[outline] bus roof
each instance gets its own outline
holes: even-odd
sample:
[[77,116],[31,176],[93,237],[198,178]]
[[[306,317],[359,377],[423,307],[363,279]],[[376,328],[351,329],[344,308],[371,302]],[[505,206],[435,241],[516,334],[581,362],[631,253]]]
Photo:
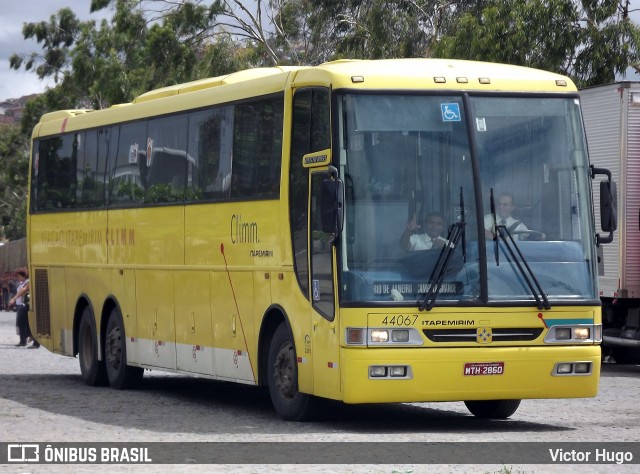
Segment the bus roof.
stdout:
[[410,59],[363,60],[338,60],[315,66],[284,66],[251,69],[225,75],[152,90],[137,97],[130,103],[116,105],[99,111],[83,110],[67,110],[48,113],[43,116],[33,132],[33,137],[52,135],[68,131],[90,128],[204,107],[284,91],[287,87],[320,86],[330,86],[335,90],[343,89],[364,90],[458,90],[497,92],[577,92],[575,85],[565,76],[540,70],[510,65],[462,60],[414,58]]
[[405,59],[359,60],[340,60],[322,64],[314,68],[308,68],[297,73],[296,82],[306,76],[311,78],[314,70],[327,72],[332,78],[331,82],[334,89],[342,88],[391,89],[410,89],[490,91],[537,92],[576,92],[577,88],[568,77],[546,71],[519,66],[466,60],[409,58]]

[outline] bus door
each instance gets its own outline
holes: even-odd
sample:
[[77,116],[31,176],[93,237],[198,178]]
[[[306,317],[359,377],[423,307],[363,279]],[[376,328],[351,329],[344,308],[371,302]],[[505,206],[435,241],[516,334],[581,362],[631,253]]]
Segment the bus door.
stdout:
[[312,171],[311,176],[310,205],[309,211],[310,219],[310,285],[312,329],[312,348],[314,375],[314,394],[324,397],[338,399],[340,395],[340,363],[339,359],[340,335],[338,315],[335,302],[334,253],[333,234],[323,232],[321,222],[321,196],[322,182],[330,177],[327,171]]

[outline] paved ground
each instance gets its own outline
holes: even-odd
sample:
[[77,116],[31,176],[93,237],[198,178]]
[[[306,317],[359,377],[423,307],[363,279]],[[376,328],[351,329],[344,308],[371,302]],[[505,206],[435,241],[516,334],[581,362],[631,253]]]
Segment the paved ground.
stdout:
[[[275,416],[265,392],[252,387],[148,371],[140,390],[123,391],[85,386],[81,381],[77,359],[52,354],[43,348],[36,350],[15,347],[15,314],[0,312],[0,442],[143,442],[166,441],[202,442],[287,441],[343,442],[368,441],[413,442],[557,441],[561,442],[608,441],[640,441],[640,417],[637,404],[640,373],[639,366],[604,366],[600,394],[595,399],[575,400],[526,400],[511,420],[488,422],[471,417],[462,403],[420,404],[397,404],[381,406],[342,406],[325,421],[314,423],[288,423]],[[635,472],[634,466],[468,465],[341,465],[304,466],[286,465],[212,465],[94,466],[64,465],[0,466],[0,472],[189,472],[340,472],[357,473],[372,472],[405,474],[423,472],[535,473],[544,472]]]

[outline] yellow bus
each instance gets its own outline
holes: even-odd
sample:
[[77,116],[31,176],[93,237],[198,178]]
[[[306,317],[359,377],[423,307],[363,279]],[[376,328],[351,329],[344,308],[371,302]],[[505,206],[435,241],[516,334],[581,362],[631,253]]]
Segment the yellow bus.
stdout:
[[[159,89],[105,110],[67,110],[45,114],[33,131],[28,222],[28,245],[32,285],[30,323],[41,344],[53,352],[78,357],[82,377],[88,385],[109,384],[117,390],[137,385],[145,369],[171,371],[268,388],[276,412],[287,420],[311,418],[327,398],[348,403],[463,401],[476,417],[509,418],[523,399],[593,397],[597,392],[600,369],[601,314],[596,283],[596,233],[590,192],[593,169],[589,164],[576,87],[567,77],[522,67],[455,60],[403,59],[370,61],[342,60],[311,67],[261,68]],[[440,245],[429,245],[427,217],[441,217]]]

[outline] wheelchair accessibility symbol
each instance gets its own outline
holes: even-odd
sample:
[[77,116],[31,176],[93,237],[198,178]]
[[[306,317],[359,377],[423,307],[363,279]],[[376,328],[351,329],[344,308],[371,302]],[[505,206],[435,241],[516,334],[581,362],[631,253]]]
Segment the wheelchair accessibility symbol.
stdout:
[[457,103],[445,103],[441,104],[441,108],[442,118],[444,122],[450,122],[461,121],[461,117],[460,113],[459,104]]
[[320,281],[315,279],[313,280],[312,281],[312,289],[313,301],[320,301],[321,297],[320,292]]

